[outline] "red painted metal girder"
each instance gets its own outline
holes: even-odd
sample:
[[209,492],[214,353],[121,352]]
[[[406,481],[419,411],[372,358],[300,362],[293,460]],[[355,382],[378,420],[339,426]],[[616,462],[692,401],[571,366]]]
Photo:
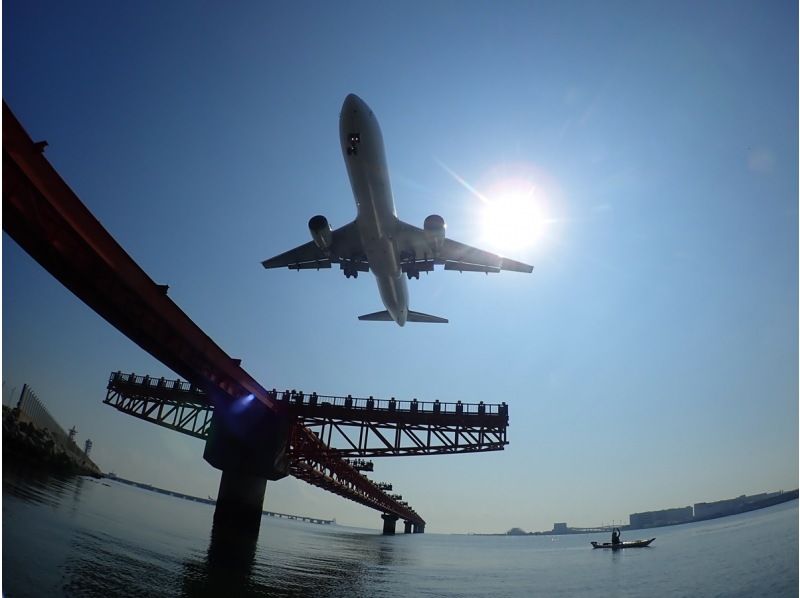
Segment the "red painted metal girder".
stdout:
[[371,508],[395,515],[402,519],[423,525],[425,521],[414,511],[391,497],[375,483],[368,479],[338,455],[336,449],[328,448],[313,432],[302,426],[295,426],[292,436],[290,452],[291,458],[290,473],[295,477]]
[[3,109],[3,229],[39,263],[83,301],[124,334],[157,359],[210,394],[223,393],[233,398],[252,394],[276,412],[280,407],[259,384],[192,321],[166,294],[166,287],[157,285],[112,237],[86,207],[42,155],[42,146],[33,142],[4,101]]

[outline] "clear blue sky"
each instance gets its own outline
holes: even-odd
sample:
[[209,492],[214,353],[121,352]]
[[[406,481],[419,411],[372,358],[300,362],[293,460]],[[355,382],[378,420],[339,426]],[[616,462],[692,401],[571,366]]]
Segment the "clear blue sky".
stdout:
[[[798,18],[796,2],[712,2],[459,2],[413,3],[205,3],[5,2],[3,12],[3,97],[34,139],[48,139],[47,157],[94,214],[177,304],[265,386],[338,394],[510,403],[510,445],[504,453],[377,460],[374,479],[392,481],[436,532],[550,528],[556,520],[584,526],[627,519],[628,513],[798,486]],[[200,495],[215,495],[220,474],[202,461],[203,442],[136,420],[101,404],[110,371],[173,375],[69,293],[3,235],[3,401],[27,381],[62,423],[93,439],[97,464],[120,475]],[[359,322],[355,316],[382,308],[372,276],[348,280],[338,272],[265,271],[258,262],[308,240],[307,219],[320,212],[336,227],[352,220],[355,209],[337,139],[339,107],[350,91],[367,100],[382,125],[398,215],[417,226],[431,212],[445,216],[450,237],[535,264],[534,274],[474,275],[440,272],[409,283],[412,309],[449,317],[451,324],[398,326]],[[379,528],[379,514],[290,478],[268,485],[266,505],[271,509],[334,517],[343,523]],[[482,203],[451,172],[495,202],[513,180],[533,187],[530,216],[512,215],[518,231],[486,232]],[[510,247],[520,228],[529,241]]]

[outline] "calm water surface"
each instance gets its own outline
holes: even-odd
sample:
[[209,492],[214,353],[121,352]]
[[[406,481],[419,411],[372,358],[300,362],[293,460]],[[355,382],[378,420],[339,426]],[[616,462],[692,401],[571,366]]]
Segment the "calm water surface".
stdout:
[[317,525],[263,518],[259,538],[234,537],[212,530],[213,507],[148,492],[118,483],[89,479],[22,476],[5,471],[3,482],[3,595],[8,596],[390,596],[592,596],[798,596],[798,501],[742,515],[702,523],[626,533],[623,538],[658,537],[651,548],[615,552],[591,549],[588,541],[607,538],[584,536],[536,537],[492,537],[427,534],[385,537],[376,530]]

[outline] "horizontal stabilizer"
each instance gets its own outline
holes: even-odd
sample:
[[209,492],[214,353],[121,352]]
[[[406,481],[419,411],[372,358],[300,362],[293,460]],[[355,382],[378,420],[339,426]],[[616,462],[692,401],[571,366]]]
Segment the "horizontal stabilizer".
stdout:
[[409,322],[436,323],[448,323],[449,321],[445,318],[443,318],[419,312],[411,311],[409,309],[407,320]]
[[358,319],[364,321],[393,321],[393,319],[387,310],[373,313],[359,316]]
[[[447,319],[419,312],[411,311],[409,309],[407,317],[407,322],[434,323],[448,323]],[[362,321],[393,321],[393,319],[387,310],[359,316],[358,319]]]

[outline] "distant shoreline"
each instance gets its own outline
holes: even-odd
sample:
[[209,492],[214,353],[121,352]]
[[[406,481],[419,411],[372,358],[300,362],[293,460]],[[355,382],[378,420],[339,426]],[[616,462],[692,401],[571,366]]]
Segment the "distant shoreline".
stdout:
[[473,533],[467,535],[484,536],[550,536],[573,535],[582,535],[604,533],[608,533],[615,527],[623,531],[635,531],[689,524],[728,517],[765,508],[792,501],[798,499],[798,488],[748,505],[744,505],[739,509],[733,512],[714,514],[694,518],[690,520],[665,523],[649,526],[641,526],[633,527],[629,525],[619,525],[601,529],[579,529],[572,531],[543,531],[516,533]]

